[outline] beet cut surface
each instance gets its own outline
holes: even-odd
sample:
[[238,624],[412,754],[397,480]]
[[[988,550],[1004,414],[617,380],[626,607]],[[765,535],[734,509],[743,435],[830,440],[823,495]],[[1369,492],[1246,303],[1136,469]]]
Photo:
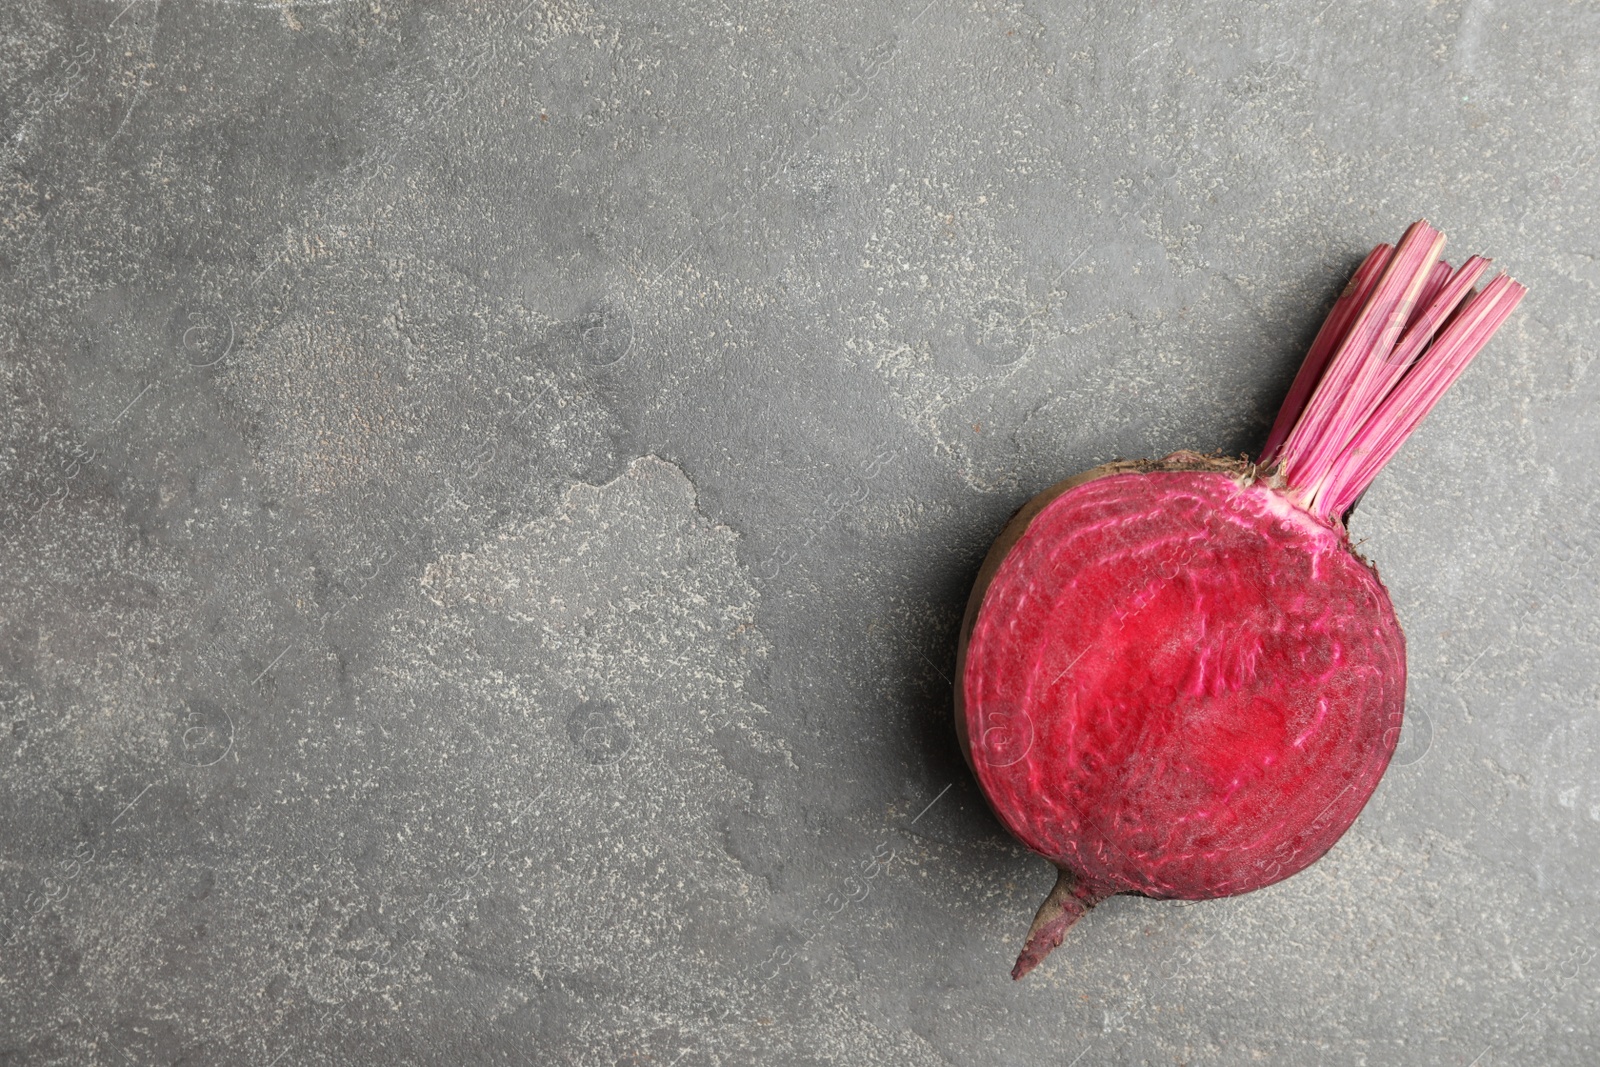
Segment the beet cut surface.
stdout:
[[1072,890],[1085,904],[1125,890],[1163,898],[1206,899],[1258,889],[1305,868],[1338,841],[1372,793],[1398,740],[1404,696],[1404,640],[1385,589],[1338,535],[1259,483],[1242,489],[1235,477],[1210,469],[1115,473],[1087,481],[1055,498],[1034,517],[995,573],[967,644],[963,675],[974,770],[1009,830],[1030,848],[1075,874]]

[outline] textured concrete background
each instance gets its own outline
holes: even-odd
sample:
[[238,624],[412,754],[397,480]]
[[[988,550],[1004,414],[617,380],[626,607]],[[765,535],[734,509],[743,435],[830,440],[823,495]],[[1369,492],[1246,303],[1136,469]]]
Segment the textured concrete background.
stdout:
[[[0,5],[0,295],[4,350],[0,506],[0,1064],[118,1064],[1594,1064],[1600,1057],[1600,678],[1596,442],[1600,9],[1592,2],[995,3],[915,0],[854,10],[764,3],[263,3],[23,0]],[[1006,973],[1053,872],[1000,831],[959,759],[949,724],[948,681],[959,614],[979,559],[1006,516],[1037,488],[1109,457],[1256,447],[1322,314],[1361,254],[1421,215],[1515,271],[1533,295],[1366,497],[1352,527],[1390,585],[1411,644],[1410,718],[1395,765],[1353,831],[1312,870],[1253,896],[1191,906],[1115,897],[1025,983]]]

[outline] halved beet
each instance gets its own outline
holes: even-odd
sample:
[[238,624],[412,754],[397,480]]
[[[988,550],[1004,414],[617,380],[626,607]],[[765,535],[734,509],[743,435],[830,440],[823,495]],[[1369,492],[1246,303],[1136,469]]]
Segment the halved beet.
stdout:
[[1443,235],[1418,222],[1396,248],[1376,248],[1338,301],[1305,363],[1259,463],[1180,452],[1158,461],[1119,461],[1060,482],[1030,500],[1003,530],[981,568],[964,621],[957,660],[956,725],[964,751],[987,798],[1008,831],[1059,868],[1058,883],[1038,913],[1012,977],[1031,971],[1087,909],[1115,892],[1185,900],[1230,896],[1272,884],[1309,866],[1340,839],[1373,793],[1399,738],[1405,693],[1405,638],[1376,570],[1352,549],[1342,519],[1377,471],[1513,308],[1525,290],[1504,277],[1471,294],[1488,261],[1472,258],[1457,272],[1438,260]]

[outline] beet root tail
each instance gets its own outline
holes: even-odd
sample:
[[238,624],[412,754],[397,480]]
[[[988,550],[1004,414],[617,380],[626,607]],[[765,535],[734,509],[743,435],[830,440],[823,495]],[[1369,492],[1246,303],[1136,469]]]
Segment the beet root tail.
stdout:
[[1026,943],[1011,972],[1012,980],[1019,980],[1035,968],[1053,950],[1061,944],[1067,931],[1089,910],[1111,894],[1096,892],[1090,889],[1068,870],[1062,869],[1054,887],[1038,911],[1030,928]]

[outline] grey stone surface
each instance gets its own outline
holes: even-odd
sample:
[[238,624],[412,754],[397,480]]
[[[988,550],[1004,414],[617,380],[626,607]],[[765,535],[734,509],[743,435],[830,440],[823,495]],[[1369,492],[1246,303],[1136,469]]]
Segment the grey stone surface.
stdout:
[[[20,1064],[1560,1064],[1600,1063],[1600,738],[1596,324],[1600,9],[1590,2],[960,3],[824,4],[15,1],[0,6],[0,292],[4,410],[0,463],[0,1064]],[[963,598],[990,538],[1032,490],[1111,457],[1256,447],[1320,317],[1361,253],[1420,215],[1515,270],[1533,296],[1367,495],[1353,525],[1390,585],[1410,642],[1410,718],[1396,765],[1342,844],[1306,873],[1252,896],[1190,906],[1114,897],[1026,982],[1006,973],[1053,872],[1000,831],[960,760],[949,724],[948,677]]]

